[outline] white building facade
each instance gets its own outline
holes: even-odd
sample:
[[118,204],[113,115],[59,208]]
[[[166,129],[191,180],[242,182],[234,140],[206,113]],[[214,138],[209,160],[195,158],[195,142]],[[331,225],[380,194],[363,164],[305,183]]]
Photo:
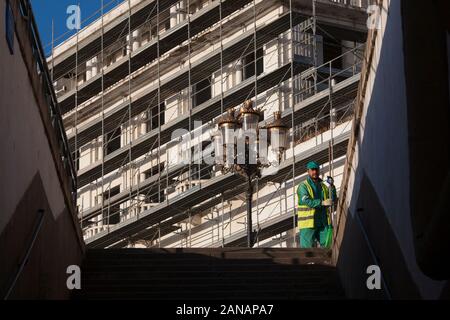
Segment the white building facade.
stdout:
[[234,174],[222,174],[216,165],[207,163],[201,153],[212,155],[211,138],[217,128],[217,121],[231,108],[238,108],[249,99],[263,115],[261,126],[270,123],[275,111],[281,112],[283,121],[289,128],[289,145],[278,168],[263,169],[261,178],[255,182],[253,201],[253,227],[257,232],[257,246],[296,247],[296,188],[306,175],[305,164],[312,159],[323,164],[322,174],[334,176],[336,185],[340,185],[349,135],[352,127],[353,105],[358,88],[361,62],[366,34],[366,1],[351,1],[206,0],[129,0],[108,11],[103,8],[98,19],[55,48],[48,60],[69,140],[78,171],[78,209],[85,240],[89,247],[205,247],[240,246],[246,243],[246,222],[245,180]]

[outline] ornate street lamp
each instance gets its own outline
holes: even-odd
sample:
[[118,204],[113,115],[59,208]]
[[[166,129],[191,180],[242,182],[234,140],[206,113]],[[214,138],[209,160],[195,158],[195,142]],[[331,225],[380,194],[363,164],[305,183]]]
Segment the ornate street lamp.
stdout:
[[286,150],[287,142],[287,127],[282,123],[281,118],[281,112],[274,112],[274,122],[267,126],[270,135],[270,139],[272,152],[277,156],[278,162],[281,162],[282,157]]
[[[215,161],[217,165],[223,173],[235,172],[246,178],[247,184],[246,196],[247,208],[247,244],[249,248],[253,247],[255,240],[255,233],[252,229],[252,214],[253,180],[261,176],[261,169],[265,167],[269,167],[267,156],[267,146],[267,142],[262,140],[270,137],[271,150],[280,163],[287,147],[287,127],[282,124],[280,112],[274,112],[274,122],[264,128],[260,128],[259,124],[261,117],[261,113],[253,108],[253,104],[251,100],[247,100],[241,107],[238,114],[236,115],[235,109],[229,109],[226,114],[219,120],[218,125],[219,131],[213,134],[213,141],[215,149]],[[268,130],[266,135],[261,134],[262,130]]]

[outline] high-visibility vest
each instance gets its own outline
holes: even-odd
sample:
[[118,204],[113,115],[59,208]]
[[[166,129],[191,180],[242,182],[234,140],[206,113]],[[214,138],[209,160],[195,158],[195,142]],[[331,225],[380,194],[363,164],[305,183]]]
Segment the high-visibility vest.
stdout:
[[[299,229],[314,228],[314,219],[316,211],[316,208],[311,208],[305,205],[299,205],[298,214],[298,225]],[[323,183],[321,183],[323,193],[324,201],[330,198],[328,187]],[[303,182],[306,186],[311,199],[314,199],[314,193],[312,188],[308,181]],[[331,225],[331,208],[326,208],[327,214],[328,224]]]

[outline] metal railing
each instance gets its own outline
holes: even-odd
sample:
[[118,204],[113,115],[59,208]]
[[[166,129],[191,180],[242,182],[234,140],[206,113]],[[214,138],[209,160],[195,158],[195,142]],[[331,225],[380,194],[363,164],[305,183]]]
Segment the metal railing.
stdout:
[[35,226],[33,231],[31,240],[28,246],[24,256],[18,268],[10,285],[9,286],[7,291],[3,299],[8,300],[16,285],[29,259],[30,255],[32,251],[43,224],[45,215],[45,210],[38,210],[39,215],[38,220]]
[[31,49],[36,65],[36,71],[38,74],[41,85],[42,83],[43,92],[48,108],[48,112],[51,120],[51,124],[58,140],[59,151],[58,151],[67,175],[69,178],[72,198],[71,201],[75,204],[77,192],[77,176],[70,150],[61,115],[59,109],[57,100],[53,86],[41,42],[35,18],[33,14],[31,4],[29,0],[20,0],[18,1],[20,13],[27,25],[28,35],[32,47]]

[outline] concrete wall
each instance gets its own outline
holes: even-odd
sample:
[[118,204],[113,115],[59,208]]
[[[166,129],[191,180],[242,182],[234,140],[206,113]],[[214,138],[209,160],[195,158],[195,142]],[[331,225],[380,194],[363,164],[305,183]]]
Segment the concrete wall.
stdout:
[[[80,264],[83,251],[79,228],[75,221],[74,212],[66,206],[63,190],[49,144],[48,138],[35,94],[43,94],[39,91],[34,92],[22,54],[20,44],[27,44],[18,40],[25,39],[25,35],[15,36],[15,52],[11,56],[5,38],[5,1],[0,1],[0,63],[2,69],[0,73],[0,146],[2,153],[0,160],[0,293],[4,295],[25,254],[32,236],[33,228],[38,220],[38,210],[44,210],[44,222],[28,262],[10,298],[33,299],[37,298],[60,299],[68,298],[70,294],[66,287],[66,268],[73,264]],[[28,45],[24,50],[32,50]],[[35,73],[36,69],[31,69],[30,73]]]
[[[366,89],[359,94],[364,97],[358,136],[354,145],[355,151],[354,156],[347,168],[348,180],[342,188],[346,190],[340,214],[340,224],[335,251],[338,269],[349,298],[422,298],[431,299],[440,297],[445,282],[435,281],[425,275],[419,268],[416,261],[413,232],[411,221],[410,192],[410,173],[408,113],[408,105],[405,84],[405,79],[401,1],[384,1],[382,13],[382,27],[375,36],[373,59],[367,67],[368,76]],[[384,279],[381,291],[369,291],[366,286],[367,275],[366,270],[369,265],[379,265]]]

